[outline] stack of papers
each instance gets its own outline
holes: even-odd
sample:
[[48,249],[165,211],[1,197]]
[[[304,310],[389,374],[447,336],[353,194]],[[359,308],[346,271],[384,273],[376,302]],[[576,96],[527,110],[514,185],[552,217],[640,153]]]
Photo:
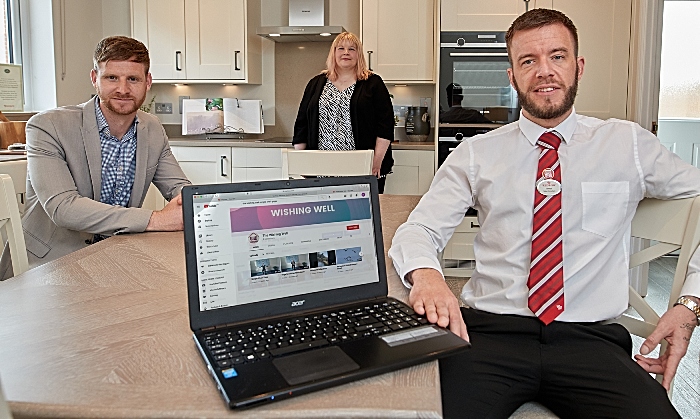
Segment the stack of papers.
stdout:
[[234,98],[210,98],[206,99],[183,99],[183,108],[182,135],[192,135],[212,133],[252,133],[259,134],[264,133],[262,106],[262,100],[242,100]]

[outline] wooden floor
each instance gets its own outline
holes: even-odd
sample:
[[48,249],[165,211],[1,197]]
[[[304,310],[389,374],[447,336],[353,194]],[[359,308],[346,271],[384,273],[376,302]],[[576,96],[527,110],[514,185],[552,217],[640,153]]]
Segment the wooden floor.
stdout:
[[[672,401],[681,416],[686,419],[700,419],[700,329],[694,333],[687,353],[681,362],[675,381]],[[664,257],[650,263],[648,294],[645,298],[657,312],[664,313],[666,306],[677,259],[673,257]],[[448,284],[454,293],[459,296],[462,287],[466,279],[448,278]],[[633,336],[634,346],[633,353],[637,354],[644,339]]]

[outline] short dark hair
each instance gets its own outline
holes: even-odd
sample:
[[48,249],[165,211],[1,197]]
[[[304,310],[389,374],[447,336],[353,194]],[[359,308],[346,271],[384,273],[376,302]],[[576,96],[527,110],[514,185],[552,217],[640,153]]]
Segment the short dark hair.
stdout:
[[506,33],[506,42],[509,60],[512,66],[512,58],[510,54],[512,39],[516,32],[544,27],[545,26],[559,23],[568,29],[572,37],[574,46],[574,56],[578,57],[578,38],[577,29],[573,22],[563,13],[556,10],[541,8],[536,8],[526,12],[515,19]]
[[463,93],[462,86],[457,83],[450,83],[446,88],[447,97],[448,99],[448,105],[453,106],[453,104],[461,104],[464,98]]
[[150,65],[149,51],[142,42],[132,38],[123,36],[113,36],[105,38],[98,42],[93,55],[93,65],[96,72],[100,63],[105,63],[112,60],[119,61],[129,61],[144,64],[146,75],[149,71]]

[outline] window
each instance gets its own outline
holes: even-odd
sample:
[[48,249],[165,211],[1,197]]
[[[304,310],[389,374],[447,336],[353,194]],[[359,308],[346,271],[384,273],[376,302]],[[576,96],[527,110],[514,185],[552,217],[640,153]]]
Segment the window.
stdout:
[[700,57],[697,53],[695,44],[697,40],[697,22],[700,15],[700,1],[665,1],[664,6],[660,81],[659,118],[700,118],[700,74],[698,70],[700,66]]
[[11,13],[10,0],[0,0],[0,11],[2,15],[3,30],[2,37],[2,42],[0,42],[0,63],[14,63],[15,61],[12,46],[13,42],[12,35],[12,17]]

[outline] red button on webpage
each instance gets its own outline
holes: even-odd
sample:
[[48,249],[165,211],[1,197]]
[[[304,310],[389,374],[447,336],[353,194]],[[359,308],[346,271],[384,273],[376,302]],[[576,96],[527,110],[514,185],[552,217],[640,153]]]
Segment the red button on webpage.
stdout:
[[359,225],[355,224],[356,225],[349,225],[347,226],[347,230],[357,230],[359,229]]

